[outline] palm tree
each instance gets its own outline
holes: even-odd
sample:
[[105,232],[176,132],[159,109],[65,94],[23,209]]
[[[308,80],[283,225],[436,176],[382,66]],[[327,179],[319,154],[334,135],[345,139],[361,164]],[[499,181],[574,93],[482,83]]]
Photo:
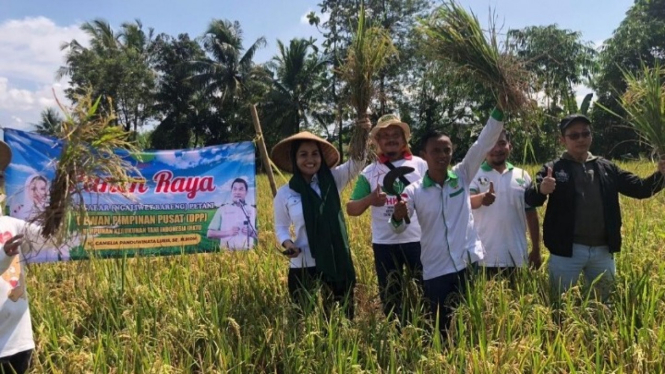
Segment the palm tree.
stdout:
[[56,136],[60,128],[63,119],[55,108],[49,107],[42,111],[40,116],[41,118],[39,123],[35,124],[36,128],[36,132],[41,135],[50,136]]
[[297,38],[291,40],[288,47],[278,40],[278,47],[279,53],[268,65],[275,76],[272,82],[272,89],[269,95],[269,116],[272,123],[283,130],[283,136],[299,132],[302,124],[307,130],[312,124],[311,118],[316,107],[322,100],[322,96],[325,90],[322,86],[322,76],[326,69],[327,61],[318,54],[318,50],[312,39],[303,39]]
[[249,48],[243,51],[242,38],[242,31],[239,23],[215,19],[210,24],[203,38],[204,49],[209,53],[209,57],[195,63],[196,69],[200,72],[194,78],[197,83],[206,90],[207,94],[217,97],[222,102],[235,99],[246,87],[249,80],[258,79],[264,75],[264,71],[256,66],[253,61],[256,51],[266,45],[266,40],[262,37],[258,38]]
[[138,20],[133,23],[124,23],[118,33],[114,32],[109,23],[101,19],[84,23],[81,28],[90,38],[89,47],[84,47],[75,39],[61,45],[61,49],[66,52],[66,65],[59,68],[57,72],[58,80],[68,75],[72,87],[67,90],[67,95],[72,101],[91,88],[93,97],[111,98],[113,108],[109,108],[109,102],[105,100],[100,101],[101,110],[105,112],[114,111],[127,131],[131,129],[135,131],[154,115],[152,111],[155,83],[155,75],[151,67],[151,50],[153,43],[153,30],[144,31],[142,23]]

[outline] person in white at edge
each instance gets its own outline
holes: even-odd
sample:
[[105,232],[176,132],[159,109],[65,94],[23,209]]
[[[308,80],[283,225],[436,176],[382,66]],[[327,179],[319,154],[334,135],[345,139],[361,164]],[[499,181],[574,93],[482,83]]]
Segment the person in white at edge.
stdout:
[[256,209],[244,202],[248,191],[248,184],[243,178],[235,178],[231,185],[232,204],[222,204],[215,213],[208,227],[207,238],[216,239],[220,239],[221,248],[226,248],[231,250],[248,249],[253,248],[257,237],[257,233],[255,228],[256,216]]
[[[411,319],[409,309],[405,307],[402,292],[407,283],[413,278],[420,287],[422,283],[422,266],[420,260],[421,249],[420,244],[421,231],[416,216],[404,233],[397,234],[385,225],[385,221],[392,215],[397,198],[393,196],[387,196],[383,184],[384,176],[390,171],[390,167],[409,166],[415,170],[404,177],[409,184],[422,178],[427,170],[427,163],[419,157],[412,155],[407,142],[410,138],[410,127],[395,115],[389,114],[380,117],[375,127],[371,130],[370,137],[378,148],[378,160],[367,166],[357,180],[350,201],[346,205],[347,215],[352,216],[360,216],[371,206],[372,230],[372,244],[379,291],[384,313],[387,317],[391,313],[399,318],[403,324]],[[393,187],[400,195],[406,186],[401,180],[396,180]]]
[[[525,189],[531,184],[531,178],[527,172],[507,162],[512,148],[509,133],[504,130],[493,148],[487,155],[485,161],[471,183],[470,190],[472,194],[471,201],[475,226],[485,250],[485,257],[480,263],[485,269],[487,275],[492,276],[505,272],[508,277],[514,279],[515,269],[522,266],[527,262],[537,269],[541,265],[539,221],[536,209],[526,205],[524,198]],[[532,251],[528,253],[526,234],[527,226],[532,240]]]
[[422,232],[421,247],[421,261],[423,265],[424,295],[430,302],[432,316],[438,315],[437,323],[441,332],[446,333],[449,327],[454,303],[446,302],[450,296],[463,293],[467,277],[467,268],[483,259],[483,248],[475,228],[469,199],[470,193],[469,188],[472,180],[488,152],[492,149],[503,129],[503,112],[496,107],[478,139],[470,148],[462,161],[449,170],[453,149],[453,145],[449,137],[438,131],[429,132],[421,140],[421,154],[428,164],[428,171],[423,179],[410,185],[405,189],[406,199],[396,204],[393,215],[386,223],[397,232],[402,232],[407,228],[403,218],[417,213]]
[[[324,306],[328,311],[334,302],[340,302],[348,319],[354,318],[354,289],[356,278],[349,246],[347,229],[341,209],[340,194],[342,190],[365,167],[365,161],[350,159],[344,164],[336,166],[341,158],[334,146],[325,140],[304,130],[279,142],[272,150],[271,157],[276,166],[283,170],[294,174],[289,183],[279,188],[274,199],[274,214],[275,234],[280,245],[286,249],[285,253],[290,259],[290,267],[288,275],[288,287],[292,300],[305,311],[310,304],[310,296],[321,282],[327,294]],[[357,125],[368,131],[371,124],[363,121]],[[296,238],[292,238],[290,228],[293,224]]]
[[[33,336],[26,286],[26,277],[25,256],[34,248],[40,248],[45,246],[46,242],[40,235],[40,226],[28,223],[19,219],[2,215],[0,219],[0,243],[3,247],[0,251],[0,373],[24,373],[28,370],[32,353],[35,347]],[[7,144],[0,141],[0,174],[4,181],[4,171],[11,160],[11,151]],[[2,201],[6,196],[2,195]]]

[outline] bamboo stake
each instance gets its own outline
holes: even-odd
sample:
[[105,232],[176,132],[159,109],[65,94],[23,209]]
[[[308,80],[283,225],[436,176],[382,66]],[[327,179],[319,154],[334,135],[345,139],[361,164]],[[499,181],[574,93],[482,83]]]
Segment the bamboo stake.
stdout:
[[255,104],[250,106],[250,109],[255,129],[257,136],[257,141],[259,148],[260,153],[264,168],[267,172],[273,197],[276,195],[277,191],[276,185],[271,165],[266,147],[263,136],[261,126]]

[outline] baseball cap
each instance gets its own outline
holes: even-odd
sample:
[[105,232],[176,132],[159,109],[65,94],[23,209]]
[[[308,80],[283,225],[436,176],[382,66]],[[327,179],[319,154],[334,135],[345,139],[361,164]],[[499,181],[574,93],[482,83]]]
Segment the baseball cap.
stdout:
[[571,114],[565,117],[560,121],[559,128],[562,132],[572,123],[577,121],[581,121],[589,125],[591,125],[591,120],[586,116],[582,114],[576,113],[575,114]]

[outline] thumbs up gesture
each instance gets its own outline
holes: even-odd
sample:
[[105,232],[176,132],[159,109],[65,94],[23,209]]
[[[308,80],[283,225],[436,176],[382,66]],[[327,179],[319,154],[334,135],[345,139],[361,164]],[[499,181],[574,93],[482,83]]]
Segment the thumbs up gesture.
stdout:
[[543,178],[543,179],[539,187],[540,194],[547,195],[551,194],[555,189],[556,187],[556,182],[555,177],[554,179],[552,175],[553,171],[552,168],[548,167],[547,170],[547,176]]
[[377,185],[377,188],[368,196],[370,205],[377,207],[380,207],[385,205],[387,198],[386,193],[381,191],[381,185]]
[[482,204],[485,206],[489,206],[493,204],[496,198],[494,188],[493,182],[490,182],[489,189],[488,191],[483,194]]

